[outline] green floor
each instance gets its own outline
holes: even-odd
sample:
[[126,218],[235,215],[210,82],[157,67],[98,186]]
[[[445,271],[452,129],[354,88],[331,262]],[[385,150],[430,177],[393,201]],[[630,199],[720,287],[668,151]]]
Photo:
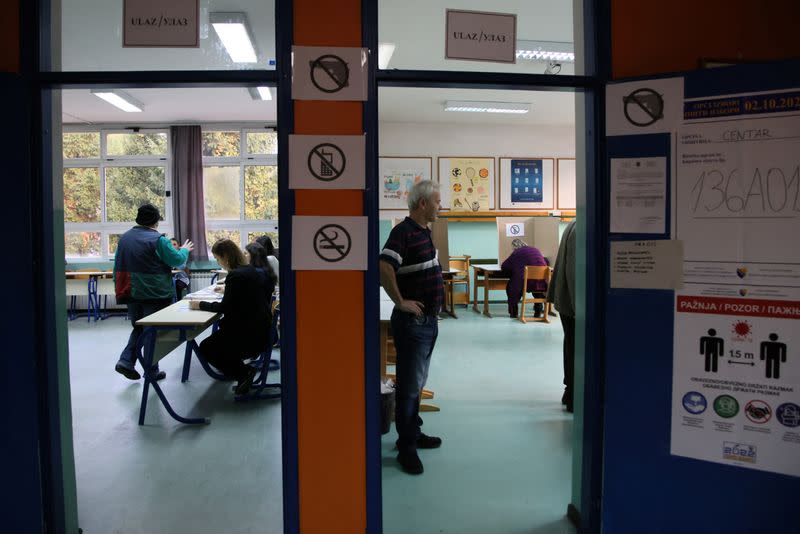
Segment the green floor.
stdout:
[[435,533],[472,534],[520,534],[571,533],[575,531],[564,516],[570,497],[572,416],[564,411],[559,401],[563,392],[561,343],[563,338],[559,322],[525,324],[509,319],[503,305],[492,305],[492,320],[460,307],[458,320],[448,318],[440,322],[440,333],[432,360],[427,389],[435,390],[434,402],[442,412],[424,414],[423,432],[444,438],[441,449],[419,451],[426,471],[420,476],[410,476],[400,470],[396,462],[395,431],[385,435],[382,440],[384,532],[388,534]]
[[[279,534],[282,530],[280,407],[278,401],[233,404],[229,385],[212,382],[195,362],[188,384],[179,383],[181,358],[173,354],[161,364],[168,376],[163,386],[179,414],[211,416],[210,427],[188,427],[171,420],[152,393],[145,427],[136,426],[142,384],[126,381],[112,369],[129,332],[130,324],[118,317],[94,324],[80,319],[69,324],[75,450],[80,524],[85,534],[250,533]],[[570,458],[572,419],[561,407],[561,329],[557,319],[550,324],[521,324],[503,316],[504,306],[496,304],[494,320],[460,309],[460,318],[440,321],[440,335],[430,371],[429,388],[435,390],[440,413],[424,414],[426,432],[444,437],[442,449],[421,452],[426,472],[418,478],[401,473],[395,462],[394,431],[383,437],[383,467],[384,531],[388,534],[482,533],[515,534],[574,533],[564,516],[570,495]]]

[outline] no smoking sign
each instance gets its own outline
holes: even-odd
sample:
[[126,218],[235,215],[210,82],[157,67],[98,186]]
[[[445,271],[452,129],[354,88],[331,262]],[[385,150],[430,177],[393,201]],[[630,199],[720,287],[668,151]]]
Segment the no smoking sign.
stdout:
[[367,270],[367,218],[351,216],[334,217],[314,216],[293,216],[292,221],[292,270]]

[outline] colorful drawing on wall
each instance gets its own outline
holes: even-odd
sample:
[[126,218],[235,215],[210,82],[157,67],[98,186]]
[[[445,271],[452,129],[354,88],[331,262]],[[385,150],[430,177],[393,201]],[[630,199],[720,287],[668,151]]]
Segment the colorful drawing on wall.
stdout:
[[527,160],[523,159],[511,159],[511,198],[512,202],[542,202],[543,198],[543,170],[542,159]]
[[432,158],[426,158],[380,157],[379,162],[380,209],[408,209],[407,200],[410,189],[419,181],[431,179]]
[[[440,173],[440,180],[443,187],[449,186],[448,190],[450,202],[444,206],[457,211],[485,211],[494,208],[492,193],[494,178],[494,160],[490,158],[446,158],[446,165],[449,169],[449,181],[444,181]],[[440,161],[440,172],[442,165]]]

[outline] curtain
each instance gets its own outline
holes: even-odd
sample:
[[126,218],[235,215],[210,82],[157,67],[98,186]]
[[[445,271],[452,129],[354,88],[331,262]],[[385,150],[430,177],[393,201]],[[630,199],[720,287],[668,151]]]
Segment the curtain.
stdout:
[[196,261],[208,260],[207,244],[205,234],[202,151],[202,135],[200,126],[174,126],[170,128],[172,153],[173,207],[175,222],[175,234],[181,244],[187,239],[193,241],[194,249],[190,257]]

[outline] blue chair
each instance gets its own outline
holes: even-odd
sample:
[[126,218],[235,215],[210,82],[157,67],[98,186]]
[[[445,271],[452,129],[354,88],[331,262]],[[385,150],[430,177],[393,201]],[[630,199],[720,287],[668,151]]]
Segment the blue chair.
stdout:
[[277,331],[277,327],[280,311],[277,307],[273,312],[270,328],[270,333],[265,350],[260,353],[257,357],[248,364],[259,370],[248,394],[236,396],[234,401],[241,402],[253,400],[281,398],[282,394],[282,388],[280,383],[267,383],[269,370],[277,370],[277,361],[273,362],[272,357],[273,343],[274,341],[273,332]]

